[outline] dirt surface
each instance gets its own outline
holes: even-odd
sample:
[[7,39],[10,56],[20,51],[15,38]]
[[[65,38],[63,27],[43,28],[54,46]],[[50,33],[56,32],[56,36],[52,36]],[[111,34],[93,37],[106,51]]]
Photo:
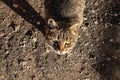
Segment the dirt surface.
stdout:
[[75,48],[74,49],[72,54],[68,55],[58,55],[55,53],[48,52],[45,45],[45,39],[43,34],[44,32],[44,0],[3,0],[1,1],[0,2],[0,80],[120,80],[120,0],[86,0],[86,7],[84,13],[84,23],[82,27],[80,29],[79,40]]

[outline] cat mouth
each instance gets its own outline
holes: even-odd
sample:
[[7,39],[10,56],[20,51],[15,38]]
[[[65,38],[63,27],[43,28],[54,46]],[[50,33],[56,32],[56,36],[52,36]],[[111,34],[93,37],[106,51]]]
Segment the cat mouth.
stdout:
[[64,51],[63,52],[57,51],[57,54],[62,55],[64,55],[68,53]]
[[59,55],[65,55],[71,53],[73,51],[69,50],[60,52],[59,50],[56,50],[56,53]]
[[71,52],[71,50],[63,50],[61,51],[57,48],[50,46],[52,45],[46,44],[46,48],[51,52],[53,52],[59,55],[63,55],[67,54]]

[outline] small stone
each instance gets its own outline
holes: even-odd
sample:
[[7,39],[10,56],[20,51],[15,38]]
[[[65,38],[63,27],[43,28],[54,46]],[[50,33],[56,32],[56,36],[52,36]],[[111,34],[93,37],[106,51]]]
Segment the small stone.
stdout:
[[97,21],[94,22],[97,26],[98,22]]
[[13,5],[16,9],[18,6],[17,4],[13,4]]
[[3,37],[5,35],[4,31],[0,31],[0,37]]
[[34,43],[37,41],[37,38],[34,38],[32,39]]
[[100,21],[103,21],[103,19],[100,19]]
[[19,25],[15,27],[15,32],[19,31],[20,29],[20,25]]
[[95,10],[92,10],[93,13],[95,13]]
[[118,16],[118,14],[113,14],[114,16]]
[[84,17],[83,20],[85,21],[89,18]]
[[113,42],[113,39],[110,39],[110,42]]
[[26,47],[25,43],[23,46],[24,47]]
[[97,6],[98,4],[96,1],[95,5]]
[[84,32],[88,29],[86,27],[81,27],[81,28]]
[[40,25],[40,21],[38,21],[37,24]]

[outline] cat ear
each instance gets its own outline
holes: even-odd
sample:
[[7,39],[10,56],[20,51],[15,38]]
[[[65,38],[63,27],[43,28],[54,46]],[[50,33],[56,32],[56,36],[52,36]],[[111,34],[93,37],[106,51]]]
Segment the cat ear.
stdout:
[[48,25],[52,27],[58,26],[57,25],[57,24],[54,19],[50,18],[49,20],[48,18]]
[[69,28],[72,33],[72,34],[76,35],[74,34],[78,33],[79,29],[79,24],[77,23],[73,25],[69,27]]

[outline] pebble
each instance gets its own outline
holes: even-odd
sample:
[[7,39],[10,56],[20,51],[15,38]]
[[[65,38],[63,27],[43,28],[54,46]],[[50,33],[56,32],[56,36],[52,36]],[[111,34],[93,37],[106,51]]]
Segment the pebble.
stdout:
[[13,5],[16,9],[18,6],[17,4],[13,4]]
[[4,31],[0,31],[0,37],[3,37],[5,35]]
[[88,29],[86,27],[81,27],[81,28],[84,32]]
[[37,41],[37,38],[34,38],[32,39],[34,43]]
[[84,22],[85,21],[89,19],[86,17],[83,18]]
[[20,25],[19,25],[15,27],[15,32],[19,31],[20,29]]
[[115,40],[111,39],[110,38],[110,42],[113,42]]
[[95,13],[95,10],[92,10],[92,13]]
[[99,23],[96,21],[93,23],[97,25]]

